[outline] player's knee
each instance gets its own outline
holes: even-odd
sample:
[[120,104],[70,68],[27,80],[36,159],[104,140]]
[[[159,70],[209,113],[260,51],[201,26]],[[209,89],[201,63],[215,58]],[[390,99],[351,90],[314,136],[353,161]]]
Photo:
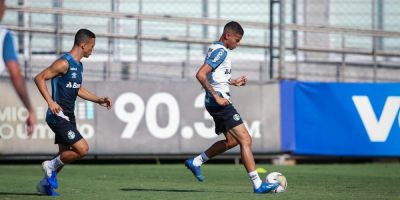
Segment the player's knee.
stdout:
[[81,158],[85,157],[88,153],[89,151],[89,147],[87,146],[82,148],[78,151],[78,153],[80,157]]
[[88,155],[89,151],[89,147],[87,147],[83,150],[82,155],[83,158],[85,156]]
[[227,143],[227,148],[230,149],[238,145],[238,142],[235,140],[228,140]]

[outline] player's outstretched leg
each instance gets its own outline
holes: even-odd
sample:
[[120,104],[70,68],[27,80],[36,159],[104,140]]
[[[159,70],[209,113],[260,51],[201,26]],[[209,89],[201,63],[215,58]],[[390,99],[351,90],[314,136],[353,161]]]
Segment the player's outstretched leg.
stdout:
[[60,195],[56,192],[54,190],[47,181],[46,175],[42,180],[37,183],[36,188],[39,193],[44,195],[53,196],[58,196]]
[[259,188],[255,189],[254,188],[254,193],[268,193],[274,190],[278,187],[280,183],[269,183],[263,182],[260,186]]
[[201,173],[201,170],[200,166],[195,166],[193,162],[194,158],[190,158],[192,159],[189,159],[185,161],[185,165],[193,174],[198,181],[203,182],[205,178],[204,177]]
[[242,160],[251,181],[253,185],[253,189],[254,193],[268,193],[276,189],[279,185],[279,183],[275,183],[273,184],[264,182],[260,179],[259,175],[256,170],[255,163],[253,155],[251,148],[252,141],[251,137],[248,132],[244,125],[245,124],[241,124],[237,126],[228,131],[232,136],[236,138],[236,139],[240,145],[240,149]]
[[42,168],[44,172],[45,178],[46,176],[47,181],[50,185],[52,187],[55,189],[57,189],[58,188],[57,173],[56,169],[51,165],[51,161],[44,161],[42,164]]

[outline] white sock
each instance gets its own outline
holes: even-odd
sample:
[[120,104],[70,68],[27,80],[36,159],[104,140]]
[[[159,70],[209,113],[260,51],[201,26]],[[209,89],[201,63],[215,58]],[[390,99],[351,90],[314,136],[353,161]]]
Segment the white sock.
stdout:
[[51,169],[55,171],[60,167],[64,165],[65,164],[61,161],[60,156],[59,154],[58,156],[57,156],[51,160],[49,161],[50,163],[50,167],[53,168]]
[[253,172],[249,172],[248,174],[250,178],[250,179],[252,182],[254,188],[256,189],[260,187],[262,183],[262,182],[257,172],[258,171],[251,171]]
[[209,158],[204,152],[194,158],[193,163],[194,166],[200,166],[204,163],[209,160]]
[[203,163],[207,162],[210,158],[204,153],[206,152],[204,152],[200,154],[201,156],[202,161]]

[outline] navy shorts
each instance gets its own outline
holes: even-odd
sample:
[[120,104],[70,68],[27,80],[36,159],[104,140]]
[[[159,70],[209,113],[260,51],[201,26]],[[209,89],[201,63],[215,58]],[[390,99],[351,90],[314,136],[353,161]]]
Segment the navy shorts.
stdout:
[[222,133],[226,133],[229,130],[243,123],[241,117],[232,104],[230,104],[226,106],[206,106],[206,108],[209,113],[213,118],[215,123],[215,133],[218,135]]
[[46,121],[49,126],[51,129],[55,134],[55,144],[61,144],[67,146],[71,146],[81,139],[82,139],[82,137],[80,133],[77,129],[77,128],[74,116],[72,115],[69,116],[70,122],[65,119],[56,115],[52,114],[46,116]]

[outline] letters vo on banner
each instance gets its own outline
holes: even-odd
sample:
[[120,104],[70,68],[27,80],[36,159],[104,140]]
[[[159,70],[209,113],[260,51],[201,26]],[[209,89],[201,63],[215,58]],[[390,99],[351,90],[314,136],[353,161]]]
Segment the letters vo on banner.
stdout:
[[400,104],[400,84],[392,83],[329,83],[307,82],[282,81],[280,86],[281,92],[281,117],[282,139],[282,150],[295,152],[295,154],[318,155],[351,156],[400,156],[400,147],[398,143],[400,140],[400,120],[399,116]]

